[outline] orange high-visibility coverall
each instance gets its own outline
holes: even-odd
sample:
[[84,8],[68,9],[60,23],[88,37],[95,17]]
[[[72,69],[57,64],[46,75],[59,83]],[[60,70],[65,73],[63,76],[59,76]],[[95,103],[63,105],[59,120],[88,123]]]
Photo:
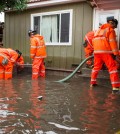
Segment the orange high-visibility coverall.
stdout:
[[[85,56],[87,58],[93,54],[93,49],[92,40],[94,36],[94,31],[91,31],[86,34],[84,39],[86,43],[86,46],[84,46]],[[88,65],[92,65],[93,63],[92,59],[90,59],[85,63]]]
[[[22,55],[19,57],[18,53],[14,50],[10,48],[7,48],[7,49],[9,53],[11,62],[12,62],[13,66],[16,65],[18,73],[19,72],[24,68],[24,60]],[[16,53],[17,53],[17,54],[16,55]]]
[[93,43],[94,53],[94,68],[92,69],[91,78],[91,84],[96,84],[96,80],[98,73],[101,68],[103,64],[104,63],[105,63],[108,69],[110,76],[111,83],[113,88],[116,87],[120,87],[120,83],[118,74],[117,67],[116,63],[112,56],[112,54],[117,55],[119,54],[118,48],[116,40],[116,35],[114,30],[111,26],[110,24],[104,24],[98,29],[100,30],[97,30],[94,36],[94,38],[92,42]]
[[1,55],[5,55],[3,56],[6,57],[8,61],[9,62],[5,65],[2,64],[1,60],[0,61],[0,79],[11,79],[12,77],[13,66],[15,62],[18,57],[18,53],[15,51],[11,49],[0,48],[0,60],[1,59],[3,58]]
[[17,59],[15,63],[15,64],[17,68],[17,72],[21,72],[19,71],[23,70],[24,66],[24,59],[22,55],[18,58]]
[[32,61],[33,59],[32,68],[32,79],[37,79],[40,74],[41,77],[45,77],[45,71],[44,58],[48,57],[47,56],[46,52],[46,48],[43,36],[42,36],[38,34],[34,35],[34,36],[30,38],[30,46],[31,44],[30,50],[30,54]]
[[18,65],[22,67],[20,68],[24,68],[24,59],[22,55],[18,58],[17,59],[15,63]]

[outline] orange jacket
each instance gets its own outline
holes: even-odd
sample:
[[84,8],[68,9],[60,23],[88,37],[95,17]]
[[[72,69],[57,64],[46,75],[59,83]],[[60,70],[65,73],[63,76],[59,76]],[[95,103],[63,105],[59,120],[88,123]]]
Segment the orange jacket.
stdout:
[[7,49],[3,48],[0,48],[0,56],[2,57],[3,54],[3,57],[8,58],[6,59],[10,60],[9,51],[8,53]]
[[18,54],[16,51],[10,48],[5,49],[8,51],[10,57],[10,61],[14,64],[18,58],[19,55]]
[[[10,48],[0,48],[0,57],[2,55],[8,59],[9,62],[10,60],[13,65],[16,61],[17,62],[19,54],[18,56],[18,53],[16,51]],[[23,61],[22,60],[22,62],[23,62]]]
[[46,52],[46,48],[43,36],[42,36],[38,34],[34,35],[34,36],[30,38],[30,46],[31,44],[30,52],[30,56],[32,59],[35,58],[46,58],[47,56]]
[[95,33],[92,43],[93,43],[94,51],[94,53],[111,53],[115,55],[118,55],[119,54],[118,49],[116,38],[116,35],[114,30],[111,26],[111,25],[107,23],[108,24],[103,24]]
[[3,57],[8,59],[8,61],[9,61],[13,64],[17,62],[21,63],[19,64],[24,64],[24,61],[22,55],[20,59],[18,59],[18,55],[19,56],[17,52],[14,50],[10,48],[0,48],[0,57]]
[[21,54],[20,59],[19,57],[16,61],[17,65],[23,65],[24,63],[24,59],[22,55]]
[[92,31],[88,32],[85,36],[84,40],[88,41],[87,42],[87,47],[89,44],[89,47],[93,50],[92,40],[94,36],[95,31]]
[[8,53],[9,51],[10,61],[14,64],[15,63],[17,65],[22,67],[23,68],[24,67],[23,63],[24,65],[24,60],[22,55],[18,58],[19,55],[18,54],[16,51],[10,48],[7,48]]
[[3,62],[6,58],[8,61],[8,58],[5,54],[0,52],[0,64],[3,65]]
[[24,68],[24,59],[22,55],[18,58],[17,57],[16,63],[17,67],[22,68]]

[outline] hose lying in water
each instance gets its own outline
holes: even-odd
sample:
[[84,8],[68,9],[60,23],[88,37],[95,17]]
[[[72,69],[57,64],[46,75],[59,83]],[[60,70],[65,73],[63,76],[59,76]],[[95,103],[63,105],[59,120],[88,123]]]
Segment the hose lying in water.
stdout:
[[82,61],[76,69],[69,75],[63,79],[56,81],[57,82],[64,82],[68,80],[72,77],[73,77],[75,73],[79,70],[86,61],[94,57],[93,55],[91,56],[90,56]]

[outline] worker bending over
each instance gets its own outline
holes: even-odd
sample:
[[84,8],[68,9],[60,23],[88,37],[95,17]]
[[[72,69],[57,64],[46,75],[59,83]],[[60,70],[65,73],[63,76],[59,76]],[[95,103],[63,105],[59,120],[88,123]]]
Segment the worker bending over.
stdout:
[[[0,79],[6,79],[4,80],[9,79],[13,78],[12,77],[13,67],[16,62],[17,64],[22,62],[18,60],[20,59],[19,58],[21,57],[21,54],[14,50],[10,48],[6,49],[4,48],[0,48]],[[23,69],[23,63],[22,66],[20,63],[19,65],[20,67],[21,65]]]

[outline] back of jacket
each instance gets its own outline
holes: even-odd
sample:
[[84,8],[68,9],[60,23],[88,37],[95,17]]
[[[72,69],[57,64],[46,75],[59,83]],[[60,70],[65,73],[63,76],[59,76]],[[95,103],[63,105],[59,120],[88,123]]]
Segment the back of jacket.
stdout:
[[116,39],[116,35],[114,30],[111,26],[110,24],[103,24],[95,33],[94,37],[92,41],[94,50],[94,53],[110,53],[116,55],[118,55],[118,48]]
[[10,60],[9,59],[9,55],[6,50],[7,49],[1,48],[0,49],[0,63],[1,65],[4,59]]
[[8,53],[7,49],[3,48],[0,48],[0,52],[1,56],[0,54],[1,57],[2,55],[8,59],[10,59],[9,52]]
[[14,64],[18,58],[18,53],[14,50],[10,48],[5,49],[8,51],[10,57],[10,61]]
[[35,58],[46,58],[47,56],[46,52],[46,48],[43,36],[41,36],[38,34],[36,35],[34,35],[34,36],[30,38],[30,46],[31,44],[30,53],[32,55],[30,55],[32,59]]

